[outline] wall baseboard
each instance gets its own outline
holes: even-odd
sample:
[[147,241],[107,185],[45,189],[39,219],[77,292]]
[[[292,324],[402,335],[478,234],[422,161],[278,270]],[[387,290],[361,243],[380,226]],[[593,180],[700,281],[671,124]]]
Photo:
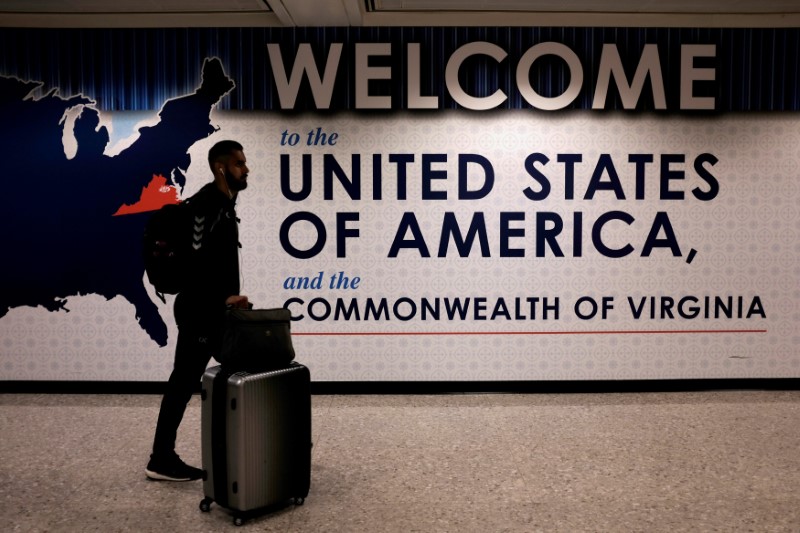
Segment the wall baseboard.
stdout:
[[[800,378],[725,378],[727,379],[625,380],[544,381],[410,381],[311,382],[311,393],[318,395],[383,395],[513,393],[529,394],[582,393],[687,392],[725,390],[800,390]],[[0,381],[0,393],[73,394],[163,394],[166,382],[53,381]],[[200,391],[199,381],[196,392]]]

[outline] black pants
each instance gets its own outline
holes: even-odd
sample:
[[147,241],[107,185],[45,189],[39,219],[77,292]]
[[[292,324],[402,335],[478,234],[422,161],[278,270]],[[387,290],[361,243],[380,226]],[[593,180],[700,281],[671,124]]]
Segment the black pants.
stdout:
[[163,457],[174,453],[177,433],[187,405],[201,378],[211,358],[215,354],[218,347],[215,339],[209,338],[208,328],[201,328],[189,326],[179,327],[174,366],[167,385],[167,389],[162,399],[153,445],[153,455],[159,457]]

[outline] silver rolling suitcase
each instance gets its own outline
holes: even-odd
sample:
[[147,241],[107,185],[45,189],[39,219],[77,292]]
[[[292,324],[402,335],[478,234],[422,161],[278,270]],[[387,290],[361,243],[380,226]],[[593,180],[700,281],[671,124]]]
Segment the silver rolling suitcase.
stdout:
[[200,504],[200,509],[208,513],[213,502],[232,510],[235,524],[240,525],[250,516],[286,503],[302,504],[309,491],[311,455],[311,419],[310,374],[307,367],[293,361],[287,368],[258,373],[230,372],[219,366],[209,368],[203,376],[201,422],[203,484],[205,497]]

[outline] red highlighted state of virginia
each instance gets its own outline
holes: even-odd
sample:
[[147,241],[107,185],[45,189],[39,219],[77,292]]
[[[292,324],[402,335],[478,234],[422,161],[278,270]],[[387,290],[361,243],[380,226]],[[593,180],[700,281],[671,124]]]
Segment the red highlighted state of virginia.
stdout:
[[124,204],[115,212],[113,216],[133,214],[157,210],[167,204],[176,204],[180,202],[178,192],[176,187],[172,185],[168,185],[165,177],[161,175],[153,175],[151,182],[142,189],[142,193],[139,201],[131,205]]

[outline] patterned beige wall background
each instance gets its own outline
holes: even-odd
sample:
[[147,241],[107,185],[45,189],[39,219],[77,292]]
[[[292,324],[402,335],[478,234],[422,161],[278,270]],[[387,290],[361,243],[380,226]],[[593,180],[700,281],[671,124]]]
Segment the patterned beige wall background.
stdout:
[[[251,171],[250,186],[240,197],[243,289],[259,307],[280,307],[293,298],[306,302],[289,305],[295,315],[306,317],[292,324],[298,360],[309,366],[314,380],[564,380],[800,377],[800,283],[800,214],[800,124],[793,115],[761,114],[685,117],[617,113],[508,111],[478,114],[452,111],[432,113],[296,115],[218,112],[212,116],[220,131],[193,147],[185,197],[210,179],[204,157],[211,144],[226,137],[242,141]],[[170,345],[160,349],[137,325],[132,306],[121,298],[70,297],[66,313],[15,307],[0,322],[2,361],[0,380],[166,380],[171,368],[176,333],[170,305],[158,304],[170,327]],[[280,243],[280,226],[296,212],[311,212],[325,224],[328,239],[321,253],[305,260],[292,257]],[[460,257],[451,241],[446,257],[436,257],[445,213],[452,213],[465,233],[475,213],[483,213],[489,250],[483,255],[477,241],[468,257]],[[478,154],[491,164],[495,182],[490,193],[478,200],[458,199],[458,154]],[[323,198],[323,154],[329,154],[351,179],[353,154],[360,155],[361,199],[352,199],[335,179],[332,201]],[[400,249],[395,258],[388,255],[405,213],[413,213],[432,256],[422,258],[416,249]],[[537,212],[563,220],[563,232],[556,238],[565,256],[536,255]],[[666,213],[682,255],[660,247],[644,258],[641,252],[659,212]],[[603,243],[616,250],[630,243],[635,251],[623,258],[605,257],[592,245],[592,225],[607,212],[629,213],[635,222],[611,221],[601,231]],[[625,198],[602,188],[585,200],[586,190],[602,154],[613,162]],[[299,191],[305,154],[311,158],[312,192],[305,201],[290,201],[281,194],[281,156],[287,158],[292,188]],[[531,201],[522,191],[541,188],[525,169],[526,157],[537,152],[550,160],[535,167],[551,181],[552,190],[546,199]],[[446,154],[430,187],[447,194],[447,200],[423,200],[423,154]],[[671,179],[668,189],[685,193],[683,200],[660,199],[660,160],[671,153],[686,159],[669,165],[671,172],[684,171],[684,179]],[[485,302],[484,319],[447,320],[444,306],[455,299]],[[703,166],[719,183],[719,193],[709,201],[697,200],[692,189],[710,190],[693,165],[702,154],[712,154],[717,162]],[[346,224],[360,235],[346,239],[345,257],[337,257],[336,213],[357,213],[358,220]],[[500,257],[500,219],[513,212],[511,247],[523,250],[525,257]],[[309,249],[318,236],[309,222],[294,223],[288,237],[296,248]],[[644,199],[636,199],[636,165],[628,162],[629,154],[652,154],[655,162],[645,165]],[[397,198],[398,165],[389,161],[389,154],[410,154],[415,159],[406,165],[407,198]],[[559,154],[581,154],[574,166],[574,200],[566,199],[566,165],[557,161]],[[689,306],[662,315],[662,301],[697,298],[700,314],[692,319]],[[317,279],[321,272],[322,288],[285,289],[289,278]],[[362,320],[334,319],[338,302],[358,307]],[[389,321],[364,315],[368,300],[389,306]],[[422,320],[422,300],[441,302],[441,318]],[[582,213],[582,256],[574,257],[575,212]],[[733,317],[715,316],[714,298],[734,301]],[[585,314],[606,298],[606,317],[579,318],[574,307]],[[483,171],[474,164],[468,166],[469,188],[481,186]],[[308,145],[308,133],[318,129],[336,144]],[[357,288],[330,288],[331,277],[342,272]],[[375,161],[379,161],[382,199],[375,200]],[[648,305],[637,320],[634,313],[643,300],[658,306],[652,319]],[[292,132],[300,135],[297,145],[281,144]],[[612,180],[607,171],[598,178],[607,190]],[[534,319],[528,298],[539,298]],[[706,297],[712,305],[706,318]]]

